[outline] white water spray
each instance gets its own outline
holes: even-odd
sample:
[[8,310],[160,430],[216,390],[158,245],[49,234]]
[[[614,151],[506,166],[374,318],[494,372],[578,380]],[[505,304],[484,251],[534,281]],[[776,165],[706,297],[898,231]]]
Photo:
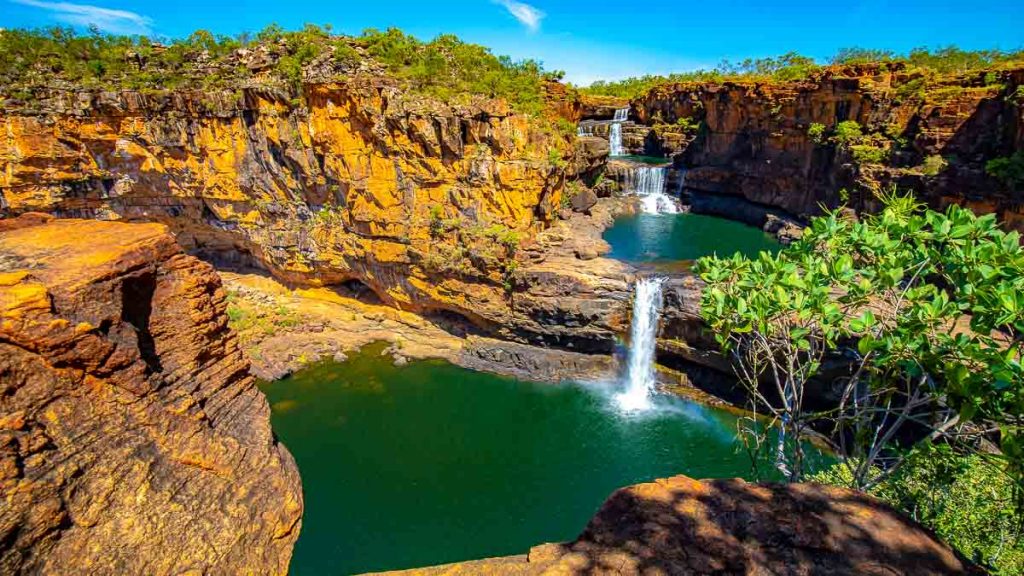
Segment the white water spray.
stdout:
[[627,192],[638,196],[641,200],[642,212],[650,214],[674,214],[679,212],[679,208],[675,200],[665,193],[665,187],[667,168],[654,166],[639,166],[627,170],[625,178],[625,188]]
[[656,385],[654,365],[659,314],[662,303],[662,287],[665,279],[659,277],[637,278],[634,298],[627,372],[625,378],[626,389],[614,398],[621,410],[632,412],[646,410],[651,406],[651,395]]
[[613,121],[616,122],[625,122],[628,118],[629,108],[625,108],[621,109],[617,109],[614,114]]

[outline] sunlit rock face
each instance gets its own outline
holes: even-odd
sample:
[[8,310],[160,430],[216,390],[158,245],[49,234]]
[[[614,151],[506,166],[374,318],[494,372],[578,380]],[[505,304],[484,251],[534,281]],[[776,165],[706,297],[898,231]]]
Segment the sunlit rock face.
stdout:
[[5,503],[0,509],[0,572],[7,574],[285,574],[301,524],[302,494],[298,471],[290,454],[271,434],[268,407],[227,324],[225,292],[211,266],[185,254],[161,224],[130,224],[77,220],[47,221],[50,217],[29,215],[0,222],[0,489]]
[[[385,302],[411,309],[445,308],[474,317],[506,311],[501,269],[482,258],[457,274],[442,274],[428,264],[449,257],[440,247],[455,244],[454,234],[431,237],[431,222],[439,219],[517,231],[525,239],[551,219],[559,206],[566,168],[573,158],[572,139],[550,130],[555,118],[530,119],[493,100],[453,106],[404,92],[380,77],[350,84],[306,85],[300,101],[264,88],[232,92],[57,92],[36,102],[37,109],[0,111],[0,156],[4,161],[0,181],[1,208],[12,214],[36,209],[64,216],[155,221],[166,224],[186,249],[215,258],[261,265],[283,279],[306,284],[331,284],[355,278],[371,287]],[[575,104],[564,94],[553,93],[552,109],[573,117]],[[488,305],[469,307],[466,300],[498,303],[493,311]]]
[[[1024,81],[1024,70],[999,71],[989,75],[983,72],[925,83],[920,74],[894,65],[887,67],[870,66],[831,67],[800,82],[739,82],[674,84],[657,87],[632,103],[637,122],[674,126],[680,118],[702,127],[678,155],[676,164],[687,166],[686,188],[693,197],[695,210],[725,215],[736,214],[742,201],[762,208],[760,220],[766,219],[766,208],[778,208],[795,215],[809,215],[845,203],[859,210],[879,207],[872,190],[895,185],[940,208],[953,202],[962,203],[979,212],[995,212],[1009,227],[1022,229],[1021,196],[985,172],[986,161],[1024,149],[1024,103],[1013,96]],[[828,142],[829,132],[817,141],[808,129],[816,123],[830,130],[843,121],[854,121],[892,147],[880,162],[859,162],[851,151]],[[934,174],[922,168],[927,158],[943,157],[949,163]],[[733,202],[704,201],[705,196],[721,196]]]

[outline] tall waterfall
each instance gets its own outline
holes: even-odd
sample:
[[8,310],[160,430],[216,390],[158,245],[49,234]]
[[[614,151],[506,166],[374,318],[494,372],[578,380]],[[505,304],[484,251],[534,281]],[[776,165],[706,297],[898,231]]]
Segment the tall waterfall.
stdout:
[[660,308],[662,304],[662,287],[665,279],[660,277],[638,278],[635,287],[627,371],[625,379],[626,389],[615,397],[620,408],[627,411],[640,411],[650,407],[650,396],[656,384],[654,367],[656,340]]
[[624,155],[624,149],[622,144],[621,131],[621,123],[617,122],[613,122],[609,127],[609,152],[610,156],[620,156]]
[[665,187],[667,168],[655,166],[637,166],[628,170],[625,177],[625,191],[637,195],[641,200],[641,206],[644,213],[655,214],[663,213],[668,214],[678,213],[679,209],[675,201],[665,193]]
[[616,109],[612,122],[609,127],[609,136],[610,156],[621,156],[626,154],[622,144],[622,123],[628,119],[629,107],[622,109]]

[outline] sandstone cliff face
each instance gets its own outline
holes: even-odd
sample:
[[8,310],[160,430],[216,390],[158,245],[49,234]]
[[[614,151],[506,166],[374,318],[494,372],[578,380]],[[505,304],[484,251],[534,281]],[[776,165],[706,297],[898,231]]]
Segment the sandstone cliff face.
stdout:
[[[951,202],[964,203],[980,212],[996,212],[1002,220],[1019,229],[1024,197],[984,173],[985,161],[1024,148],[1024,104],[1013,95],[1024,82],[1023,70],[997,72],[994,80],[983,74],[932,82],[897,69],[860,68],[832,69],[805,81],[782,83],[679,84],[657,87],[633,103],[633,112],[643,123],[673,125],[682,117],[703,124],[696,137],[677,157],[677,163],[690,169],[685,183],[695,197],[694,209],[722,213],[735,212],[737,203],[704,198],[719,196],[742,199],[767,208],[780,208],[794,215],[818,214],[821,204],[834,208],[844,201],[839,190],[848,189],[848,201],[855,209],[872,209],[875,203],[869,190],[894,184],[913,191],[937,208]],[[883,136],[890,142],[892,154],[881,164],[858,162],[850,152],[828,142],[816,142],[808,132],[813,122],[830,129],[847,120],[858,122],[866,131]],[[928,156],[946,157],[949,165],[935,174],[921,168]]]
[[[564,161],[573,156],[567,139],[492,100],[456,108],[402,92],[383,78],[344,84],[312,84],[305,86],[302,105],[270,90],[247,89],[238,93],[139,93],[57,92],[37,104],[38,112],[12,111],[0,114],[0,205],[9,215],[35,209],[64,216],[152,221],[165,223],[188,251],[261,265],[283,279],[306,284],[333,284],[355,279],[370,286],[386,303],[414,310],[447,309],[486,323],[503,321],[508,312],[502,271],[472,253],[455,254],[454,260],[466,261],[455,273],[438,268],[453,259],[455,234],[430,235],[435,221],[516,231],[525,240],[551,219],[560,204]],[[573,102],[562,102],[570,119],[579,113]]]
[[271,434],[268,405],[248,372],[248,365],[227,325],[225,294],[210,266],[182,253],[163,225],[66,220],[47,222],[48,217],[25,216],[0,223],[0,490],[5,504],[0,509],[0,572],[7,574],[285,574],[299,528],[302,509],[301,485],[293,459]]
[[749,575],[758,574],[873,575],[906,574],[929,576],[984,573],[936,540],[928,531],[870,496],[849,490],[813,484],[757,485],[735,479],[698,481],[681,476],[619,489],[607,500],[574,543],[536,546],[525,555],[389,573],[410,576],[573,574],[604,575]]

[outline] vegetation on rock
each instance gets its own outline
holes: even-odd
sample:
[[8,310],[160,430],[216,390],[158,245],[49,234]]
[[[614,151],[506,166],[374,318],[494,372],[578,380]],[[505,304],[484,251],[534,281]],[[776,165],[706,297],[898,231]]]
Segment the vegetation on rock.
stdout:
[[539,62],[492,55],[489,49],[445,34],[425,43],[394,28],[383,31],[368,29],[358,36],[333,35],[330,28],[308,24],[300,31],[287,31],[274,24],[253,35],[246,33],[231,37],[200,30],[185,38],[159,42],[143,36],[120,36],[104,34],[94,29],[89,34],[79,34],[69,27],[40,30],[15,29],[0,31],[0,93],[17,100],[30,100],[37,89],[70,86],[78,88],[155,90],[194,87],[229,89],[262,84],[283,85],[297,91],[303,81],[320,82],[336,80],[353,73],[378,70],[396,78],[408,88],[450,102],[473,96],[504,99],[518,111],[536,113],[543,108],[543,81],[562,77],[560,72],[545,72]]
[[[699,272],[708,285],[702,296],[702,316],[728,355],[757,412],[767,412],[785,431],[777,445],[769,447],[763,434],[744,434],[754,450],[773,450],[778,468],[792,481],[804,477],[803,446],[812,426],[831,425],[851,485],[868,491],[886,483],[907,466],[913,446],[943,445],[961,455],[980,454],[1009,479],[1012,502],[1008,504],[1019,519],[1024,510],[1024,254],[1018,233],[1000,231],[994,215],[978,216],[954,204],[944,214],[923,208],[910,198],[891,193],[882,195],[883,212],[852,221],[837,211],[815,219],[802,238],[778,254],[761,253],[760,257],[704,258],[697,263]],[[837,407],[813,411],[804,402],[810,389],[831,386],[834,381],[840,394]]]
[[[1013,514],[1014,484],[1010,477],[980,454],[958,454],[945,445],[934,446],[925,444],[913,452],[905,465],[895,472],[889,480],[871,489],[871,493],[936,532],[939,537],[973,561],[986,567],[999,576],[1014,576],[1024,573],[1024,538],[1019,537],[1019,519]],[[809,476],[809,480],[850,488],[854,483],[848,467],[842,464]]]
[[[663,75],[648,75],[609,82],[599,81],[580,89],[585,94],[626,98],[635,98],[660,85],[678,83],[701,82],[781,82],[806,79],[830,66],[879,65],[889,67],[902,66],[913,79],[914,86],[902,85],[911,94],[924,85],[926,77],[964,74],[976,71],[1024,65],[1024,50],[1007,51],[995,50],[965,50],[952,46],[937,49],[917,48],[902,56],[892,51],[857,48],[842,49],[825,64],[820,64],[812,59],[792,52],[773,58],[747,59],[737,63],[725,60],[713,69]],[[997,76],[990,70],[992,83],[998,82]]]

